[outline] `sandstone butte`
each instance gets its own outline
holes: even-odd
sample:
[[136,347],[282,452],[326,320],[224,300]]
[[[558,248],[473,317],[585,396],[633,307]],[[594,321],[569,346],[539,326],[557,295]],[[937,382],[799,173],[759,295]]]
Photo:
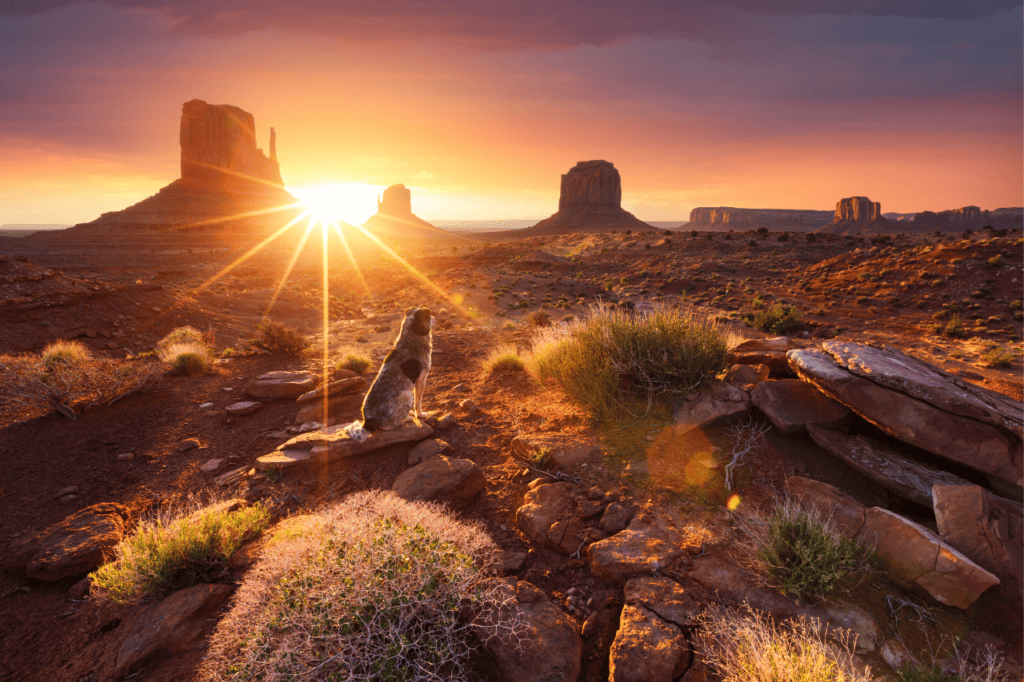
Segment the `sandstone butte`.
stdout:
[[443,237],[450,236],[449,233],[416,216],[412,211],[411,202],[411,192],[403,183],[387,187],[377,202],[377,213],[369,218],[363,225],[365,229],[379,237],[418,238]]

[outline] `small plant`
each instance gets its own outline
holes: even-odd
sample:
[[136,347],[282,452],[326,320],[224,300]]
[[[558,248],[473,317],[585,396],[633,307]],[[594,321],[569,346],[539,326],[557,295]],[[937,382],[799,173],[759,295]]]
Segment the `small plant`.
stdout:
[[706,662],[712,666],[724,682],[874,682],[869,668],[862,668],[855,656],[853,643],[847,631],[830,632],[816,619],[803,616],[778,625],[767,615],[746,607],[744,611],[713,605],[702,615],[698,641]]
[[1000,346],[995,345],[980,356],[986,367],[997,368],[1007,368],[1011,366],[1014,360],[1015,354],[1010,350]]
[[352,371],[358,374],[362,374],[369,370],[372,365],[371,359],[365,355],[353,353],[347,353],[344,357],[337,361],[334,368],[335,370],[344,369]]
[[758,313],[754,318],[753,324],[755,328],[763,332],[769,332],[779,335],[785,335],[798,329],[801,324],[801,318],[799,313],[794,307],[777,303],[771,307]]
[[514,346],[506,344],[493,348],[484,360],[484,367],[487,374],[498,372],[518,372],[525,371],[525,363],[518,351]]
[[113,561],[102,566],[91,574],[92,585],[99,593],[118,603],[125,603],[162,595],[184,573],[195,579],[221,566],[245,542],[261,533],[269,525],[270,511],[262,503],[237,508],[237,500],[202,506],[194,499],[184,509],[162,513],[143,521],[115,547]]
[[986,265],[990,268],[996,268],[1000,267],[1005,264],[1005,262],[1001,254],[997,254],[987,260]]
[[937,665],[926,667],[919,667],[911,664],[907,664],[900,667],[896,672],[896,678],[897,682],[963,682],[960,676],[947,677],[941,666]]
[[530,459],[530,465],[534,468],[542,470],[545,470],[550,460],[550,449],[546,448],[540,448]]
[[953,315],[943,330],[943,332],[947,337],[960,339],[966,338],[968,334],[959,316]]
[[804,599],[816,600],[836,593],[859,582],[868,572],[874,554],[858,542],[842,534],[829,519],[823,518],[812,510],[801,509],[793,500],[786,498],[777,501],[769,513],[748,509],[734,515],[742,536],[738,545],[742,558],[763,581],[783,592],[796,595]]
[[58,340],[46,346],[41,355],[44,366],[51,370],[60,365],[80,365],[92,359],[92,354],[85,345],[77,341]]
[[302,354],[310,345],[310,341],[292,328],[282,323],[270,320],[264,320],[255,326],[259,336],[253,341],[259,346],[272,352],[298,356]]
[[173,371],[178,374],[186,374],[190,376],[198,376],[204,374],[212,364],[214,359],[211,350],[205,343],[195,342],[181,342],[162,347],[158,354],[161,360],[170,365]]
[[550,319],[551,315],[543,311],[534,311],[527,316],[527,320],[533,327],[547,327],[551,325]]
[[752,301],[751,306],[752,310],[761,310],[765,307],[765,302],[763,298],[761,293],[757,293]]

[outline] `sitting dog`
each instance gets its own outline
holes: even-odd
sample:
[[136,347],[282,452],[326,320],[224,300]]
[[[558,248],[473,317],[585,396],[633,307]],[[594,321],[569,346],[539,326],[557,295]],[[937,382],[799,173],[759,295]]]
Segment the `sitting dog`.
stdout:
[[345,431],[354,441],[364,442],[369,435],[377,431],[397,428],[406,422],[411,412],[421,419],[427,417],[421,408],[427,376],[431,366],[432,337],[431,332],[434,322],[430,308],[410,308],[407,312],[400,333],[367,393],[362,408],[362,422],[350,425]]

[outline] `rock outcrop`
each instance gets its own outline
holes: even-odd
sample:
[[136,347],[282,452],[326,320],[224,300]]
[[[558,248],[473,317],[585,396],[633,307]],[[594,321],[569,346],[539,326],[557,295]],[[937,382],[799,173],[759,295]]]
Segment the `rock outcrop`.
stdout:
[[896,231],[890,222],[882,215],[880,202],[873,202],[866,197],[858,197],[843,198],[837,203],[833,221],[815,231],[823,233],[840,234],[881,233],[888,231]]
[[406,238],[433,238],[451,236],[445,231],[436,227],[413,214],[411,204],[411,192],[403,183],[387,187],[377,202],[378,211],[363,224],[364,228],[379,237]]
[[1022,226],[1024,209],[1020,208],[1004,208],[992,210],[984,210],[977,206],[968,206],[960,208],[936,212],[930,211],[922,211],[915,215],[911,226],[916,231],[924,232],[929,231],[959,232],[969,229],[977,230],[987,225],[1000,229],[1018,228]]
[[807,230],[819,227],[829,222],[834,214],[830,211],[775,209],[756,209],[725,207],[699,207],[691,210],[689,222],[682,225],[679,229],[752,229],[762,227],[781,229]]
[[128,511],[123,505],[112,503],[100,503],[81,510],[35,534],[13,544],[4,563],[6,569],[15,573],[24,573],[35,580],[54,581],[90,572],[100,566],[111,553],[124,534]]
[[195,98],[183,104],[179,132],[181,177],[163,188],[156,194],[124,210],[105,213],[95,220],[69,229],[39,234],[40,238],[57,240],[103,234],[154,235],[184,233],[194,233],[211,236],[263,235],[283,225],[299,213],[297,199],[284,189],[276,153],[276,133],[271,129],[270,157],[257,147],[254,115],[232,105],[214,105]]
[[652,230],[656,229],[621,208],[621,179],[618,171],[611,162],[600,160],[579,162],[561,177],[561,186],[558,212],[528,229],[510,231],[506,234],[522,237],[553,234],[608,232],[615,230]]

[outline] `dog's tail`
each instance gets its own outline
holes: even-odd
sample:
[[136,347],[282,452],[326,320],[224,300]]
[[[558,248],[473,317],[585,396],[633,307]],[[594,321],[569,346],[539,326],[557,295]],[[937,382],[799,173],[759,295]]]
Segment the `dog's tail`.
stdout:
[[364,419],[362,423],[356,422],[347,427],[345,433],[352,439],[360,443],[364,442],[373,433],[381,429],[378,420],[371,418],[369,419]]

